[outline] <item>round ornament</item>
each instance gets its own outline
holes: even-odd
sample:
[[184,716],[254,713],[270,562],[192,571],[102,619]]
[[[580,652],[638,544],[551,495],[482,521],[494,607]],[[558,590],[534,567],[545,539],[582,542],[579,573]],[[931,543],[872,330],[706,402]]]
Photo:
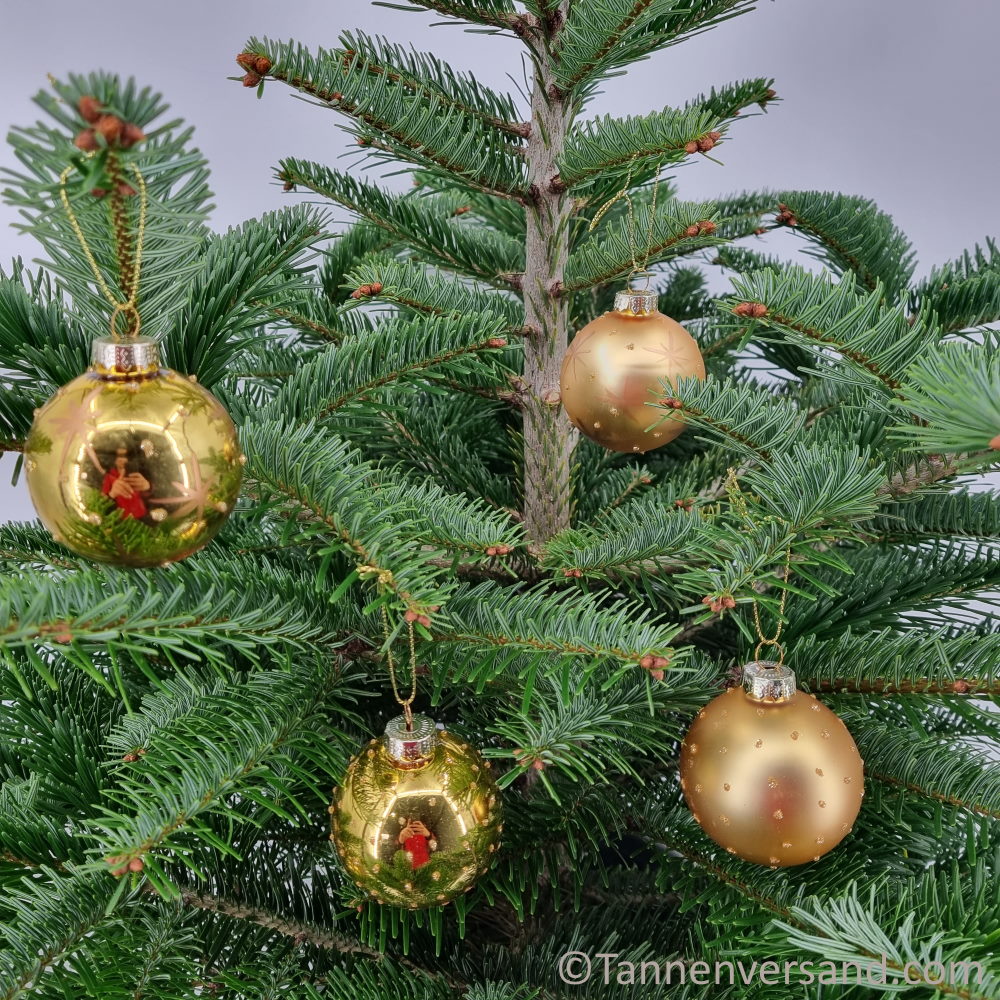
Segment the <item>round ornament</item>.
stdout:
[[193,380],[160,366],[157,343],[144,337],[120,341],[110,337],[94,340],[90,370],[61,388],[37,413],[25,447],[26,478],[35,510],[55,539],[82,556],[124,566],[155,566],[183,559],[208,543],[227,518],[237,500],[244,462],[233,422],[218,400]]
[[378,902],[413,909],[441,905],[468,891],[487,870],[500,843],[502,812],[499,792],[488,762],[472,747],[438,728],[427,716],[415,715],[409,730],[403,715],[389,721],[382,740],[372,740],[351,762],[331,808],[331,839],[346,870],[356,884]]
[[684,430],[683,416],[677,412],[665,414],[649,406],[663,397],[662,381],[689,377],[706,378],[703,358],[695,341],[682,325],[658,311],[656,292],[627,290],[617,293],[614,310],[592,321],[577,334],[564,357],[560,379],[562,403],[572,422],[582,433],[610,451],[641,453],[663,446],[677,437]]
[[743,687],[733,687],[702,708],[682,743],[680,769],[682,790],[697,822],[714,841],[745,860],[773,867],[791,866],[817,860],[838,844],[851,830],[864,797],[863,764],[853,739],[841,719],[812,695],[796,690],[794,673],[787,667],[773,662],[753,662],[744,667]]

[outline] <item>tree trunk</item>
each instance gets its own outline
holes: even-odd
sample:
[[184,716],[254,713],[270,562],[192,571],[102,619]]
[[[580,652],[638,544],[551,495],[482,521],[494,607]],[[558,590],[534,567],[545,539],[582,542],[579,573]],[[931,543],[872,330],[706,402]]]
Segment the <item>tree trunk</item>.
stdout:
[[[567,346],[568,305],[561,292],[568,250],[572,200],[563,190],[553,190],[552,180],[559,174],[558,164],[573,115],[570,104],[557,95],[553,82],[554,59],[551,48],[551,34],[555,30],[539,31],[534,49],[536,60],[532,99],[532,129],[526,153],[531,195],[527,206],[526,263],[523,286],[527,328],[532,331],[524,341],[524,506],[525,526],[531,550],[536,553],[554,535],[569,526],[572,507],[570,466],[577,435],[560,404],[559,368]],[[568,10],[570,0],[563,0],[556,16],[561,24]]]

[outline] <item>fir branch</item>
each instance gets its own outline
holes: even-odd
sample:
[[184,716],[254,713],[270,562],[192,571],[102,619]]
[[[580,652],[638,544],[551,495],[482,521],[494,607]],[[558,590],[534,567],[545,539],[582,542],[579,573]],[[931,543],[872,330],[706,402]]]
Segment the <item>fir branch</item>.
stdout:
[[5,894],[5,906],[11,917],[0,926],[4,947],[0,954],[0,1000],[13,1000],[34,991],[40,978],[47,970],[71,957],[89,936],[110,922],[107,912],[114,888],[113,881],[103,874],[73,870],[64,876],[50,870],[43,870],[43,878],[24,880],[18,888]]
[[[315,55],[299,44],[250,39],[243,51],[271,62],[268,76],[293,88],[356,120],[367,131],[360,134],[361,144],[370,146],[373,138],[384,145],[387,152],[421,166],[439,169],[486,193],[516,199],[525,195],[524,168],[507,143],[499,141],[497,130],[484,123],[481,116],[470,115],[447,90],[444,81],[440,87],[417,87],[412,72],[390,65],[391,51],[363,35],[343,37],[344,48],[332,50],[319,49]],[[425,55],[423,69],[428,72],[437,61]]]
[[[809,373],[870,388],[874,379],[893,394],[901,388],[901,376],[911,362],[937,340],[937,331],[927,328],[919,319],[911,325],[903,308],[886,306],[882,287],[868,294],[856,292],[853,274],[846,274],[838,284],[794,266],[779,274],[770,270],[753,271],[732,280],[737,294],[726,302],[736,321],[749,323],[751,334],[756,330],[771,330],[812,353],[820,361]],[[832,350],[848,361],[858,378],[853,379],[847,366],[831,366],[828,359]],[[748,303],[763,310],[751,313],[740,311]]]
[[432,271],[416,262],[371,255],[360,261],[347,277],[348,282],[356,288],[380,286],[372,295],[372,299],[393,303],[415,313],[434,316],[446,315],[457,318],[476,312],[486,318],[499,318],[505,321],[504,333],[518,335],[524,333],[524,309],[522,304],[510,294],[465,283],[455,283],[448,275]]
[[389,195],[380,189],[319,165],[295,160],[283,160],[277,176],[283,181],[308,188],[321,196],[338,203],[383,229],[393,238],[414,247],[428,261],[495,285],[508,285],[501,275],[520,271],[523,267],[523,248],[511,238],[491,230],[453,224],[450,220],[455,199],[404,197]]
[[[605,227],[600,234],[584,242],[571,255],[567,264],[565,278],[561,291],[568,292],[585,290],[626,276],[634,270],[636,249],[629,234],[631,224],[624,220],[616,228]],[[712,204],[672,202],[655,216],[649,241],[647,267],[717,244],[718,240],[713,234],[717,225],[711,221],[715,210]],[[643,206],[635,215],[635,231],[641,233],[649,231],[649,208]]]
[[853,273],[862,287],[873,293],[880,286],[890,302],[897,302],[904,297],[915,266],[915,253],[908,239],[871,200],[828,192],[791,191],[777,194],[776,199],[782,212],[790,212],[794,217],[794,232],[811,241],[815,248],[807,252],[828,264],[838,275]]
[[933,269],[930,275],[911,290],[910,305],[915,314],[932,314],[948,333],[1000,320],[1000,249],[994,239],[987,239],[985,248],[976,245],[972,251],[967,251],[957,260]]
[[[745,380],[719,379],[709,376],[703,381],[693,378],[678,379],[673,385],[664,385],[664,400],[651,406],[652,423],[658,412],[668,415],[680,412],[701,432],[729,449],[743,454],[755,461],[769,461],[772,453],[785,447],[801,433],[804,417],[800,409],[771,391],[749,384]],[[667,399],[681,403],[680,408],[666,403]]]
[[281,419],[302,421],[327,417],[351,404],[378,397],[377,391],[392,384],[416,381],[429,385],[446,378],[485,387],[507,386],[507,371],[497,363],[508,343],[503,335],[507,327],[502,319],[466,314],[460,318],[440,317],[418,320],[394,319],[365,334],[356,335],[337,347],[331,347],[298,369],[268,405],[253,416],[255,420]]
[[[508,0],[480,0],[476,3],[471,3],[464,0],[405,0],[407,7],[398,9],[416,9],[433,10],[442,14],[478,24],[512,30],[517,34],[523,34],[528,28],[538,28],[537,19],[531,15],[518,12]],[[400,5],[386,3],[385,6],[395,7]]]
[[984,463],[995,460],[997,446],[1000,442],[1000,356],[995,349],[1000,340],[991,335],[983,345],[954,342],[942,343],[907,370],[905,384],[900,391],[900,406],[920,422],[902,424],[894,430],[895,435],[908,441],[927,452],[950,455],[962,452],[980,453],[993,448],[993,454],[983,455]]
[[294,940],[297,945],[308,944],[321,949],[362,956],[378,961],[385,959],[383,953],[360,942],[346,938],[329,930],[314,926],[308,922],[286,918],[245,904],[203,891],[181,888],[178,896],[184,905],[203,911],[242,921],[246,921]]
[[936,697],[943,695],[994,696],[1000,693],[1000,636],[972,630],[937,629],[931,632],[918,631],[900,634],[892,627],[873,632],[855,632],[850,629],[830,640],[820,640],[813,636],[801,636],[789,651],[789,664],[795,672],[801,686],[811,691],[862,693],[890,696],[896,694]]
[[367,572],[377,571],[384,586],[396,594],[407,609],[423,614],[446,600],[451,587],[441,581],[442,572],[429,561],[444,554],[442,550],[426,547],[425,539],[411,524],[411,508],[403,501],[393,509],[388,508],[373,467],[360,459],[358,452],[336,436],[319,433],[313,424],[294,425],[271,420],[258,423],[246,446],[250,473],[262,484],[325,527],[334,546]]

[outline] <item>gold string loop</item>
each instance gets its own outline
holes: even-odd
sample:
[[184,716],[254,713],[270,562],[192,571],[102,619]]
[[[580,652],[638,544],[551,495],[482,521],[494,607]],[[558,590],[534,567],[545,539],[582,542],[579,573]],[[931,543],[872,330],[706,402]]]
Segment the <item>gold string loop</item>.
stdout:
[[[773,647],[777,652],[777,664],[783,664],[785,656],[785,647],[780,641],[785,622],[785,611],[787,603],[788,593],[787,587],[783,587],[779,605],[778,620],[773,637],[766,637],[763,632],[760,615],[760,607],[757,600],[753,601],[754,624],[759,641],[755,651],[755,660],[760,660],[761,650],[765,647]],[[782,579],[786,585],[790,575],[791,545],[786,549]]]
[[[405,699],[401,696],[398,683],[396,662],[392,652],[391,643],[392,635],[385,603],[379,607],[385,641],[386,658],[394,697],[397,703],[402,707],[407,729],[412,730],[412,705],[416,697],[417,689],[417,667],[415,647],[415,633],[413,621],[407,620],[410,674],[410,693]],[[371,565],[358,565],[357,574],[362,577],[375,577],[378,591],[380,595],[395,582],[391,570]]]
[[[128,298],[123,302],[119,301],[110,288],[87,241],[81,225],[72,207],[67,188],[67,181],[74,168],[73,164],[67,167],[60,174],[60,198],[69,221],[102,294],[112,307],[110,322],[110,334],[115,339],[121,339],[118,329],[119,317],[126,316],[130,324],[124,335],[136,338],[142,325],[138,309],[138,299],[141,267],[148,208],[148,192],[145,179],[137,166],[131,164],[129,168],[136,181],[140,202],[134,257],[127,274],[121,274],[122,279],[128,278],[128,287],[121,290]],[[128,248],[121,247],[122,238],[116,227],[112,227],[120,253]]]
[[627,285],[631,290],[632,278],[646,276],[646,284],[644,290],[648,290],[652,274],[648,269],[649,259],[651,255],[660,177],[663,161],[658,163],[654,180],[648,226],[641,262],[639,256],[637,226],[631,192],[631,183],[636,162],[643,154],[637,153],[631,158],[624,186],[603,205],[595,215],[588,228],[588,232],[593,232],[613,206],[623,199],[627,204],[627,230],[632,266],[632,270],[628,276]]
[[[769,647],[777,651],[777,664],[783,664],[785,657],[785,647],[780,641],[785,623],[785,613],[788,596],[787,586],[782,588],[782,593],[779,604],[778,620],[774,635],[770,637],[765,636],[761,620],[759,602],[755,599],[753,603],[753,611],[755,630],[759,641],[755,649],[754,659],[759,661],[763,649]],[[725,486],[731,505],[738,515],[752,525],[753,520],[744,495],[740,487],[735,469],[730,468],[727,474]],[[786,549],[782,576],[782,580],[786,585],[789,578],[792,551],[790,542]]]

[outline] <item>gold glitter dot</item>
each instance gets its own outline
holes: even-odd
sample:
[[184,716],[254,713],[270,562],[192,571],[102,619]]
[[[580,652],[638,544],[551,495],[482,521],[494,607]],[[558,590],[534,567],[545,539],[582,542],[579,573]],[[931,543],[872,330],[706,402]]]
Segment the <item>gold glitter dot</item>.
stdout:
[[770,864],[776,868],[780,863],[780,859],[776,857],[772,856],[769,859]]
[[820,736],[824,739],[829,739],[830,737],[830,733],[829,731],[824,729],[820,732]]
[[816,767],[815,772],[818,776],[822,777],[824,774],[823,770],[821,768],[817,768]]
[[721,813],[719,818],[721,822],[725,825],[730,825],[730,820],[727,815]]
[[705,710],[701,709],[698,713],[698,718],[704,718],[706,714]]
[[438,901],[444,901],[448,898],[443,894],[438,894],[436,898],[437,898]]
[[790,735],[792,740],[798,740],[800,734],[797,731],[793,731]]
[[819,800],[817,805],[821,808],[825,808],[827,803],[823,800]]
[[778,780],[774,777],[769,777],[767,783],[769,788],[777,788],[779,784]]
[[700,784],[696,784],[694,788],[695,793],[700,793],[702,790],[702,785]]
[[[818,702],[810,706],[811,711],[819,712],[822,709]],[[815,695],[810,696],[815,698]]]
[[846,784],[851,784],[853,779],[849,776],[845,776],[842,781]]
[[601,428],[601,424],[598,420],[593,423],[593,428],[595,429],[599,429]]
[[754,746],[757,748],[761,748],[763,745],[763,740],[759,739],[755,741]]
[[782,809],[778,809],[773,812],[773,818],[778,819],[783,819],[784,815]]
[[698,746],[695,742],[688,745],[688,750],[690,754],[698,754]]
[[734,848],[730,847],[726,847],[726,851],[731,854],[736,854],[736,850]]
[[615,407],[610,407],[609,411],[612,416],[616,416],[620,415],[620,411]]
[[404,884],[404,888],[408,891],[412,891],[413,889],[413,884],[409,882],[408,882]]
[[759,717],[763,717],[764,715],[764,710],[761,708],[757,708],[756,713]]
[[432,872],[432,880],[439,881],[441,877],[441,872],[436,870]]
[[724,783],[723,787],[725,791],[729,791],[731,789],[731,785],[728,783]]
[[722,746],[719,750],[720,755],[721,754],[725,754],[728,752],[728,748],[726,746]]
[[820,836],[816,838],[816,842],[817,844],[821,844],[825,843],[825,837],[821,836]]
[[820,859],[820,855],[818,854],[816,855],[814,855],[812,859],[814,861],[819,861]]
[[787,841],[783,841],[785,842],[782,842],[782,847],[786,849],[793,847],[792,842]]
[[631,344],[626,345],[626,349],[631,351],[635,349],[635,347],[634,343],[629,343]]

